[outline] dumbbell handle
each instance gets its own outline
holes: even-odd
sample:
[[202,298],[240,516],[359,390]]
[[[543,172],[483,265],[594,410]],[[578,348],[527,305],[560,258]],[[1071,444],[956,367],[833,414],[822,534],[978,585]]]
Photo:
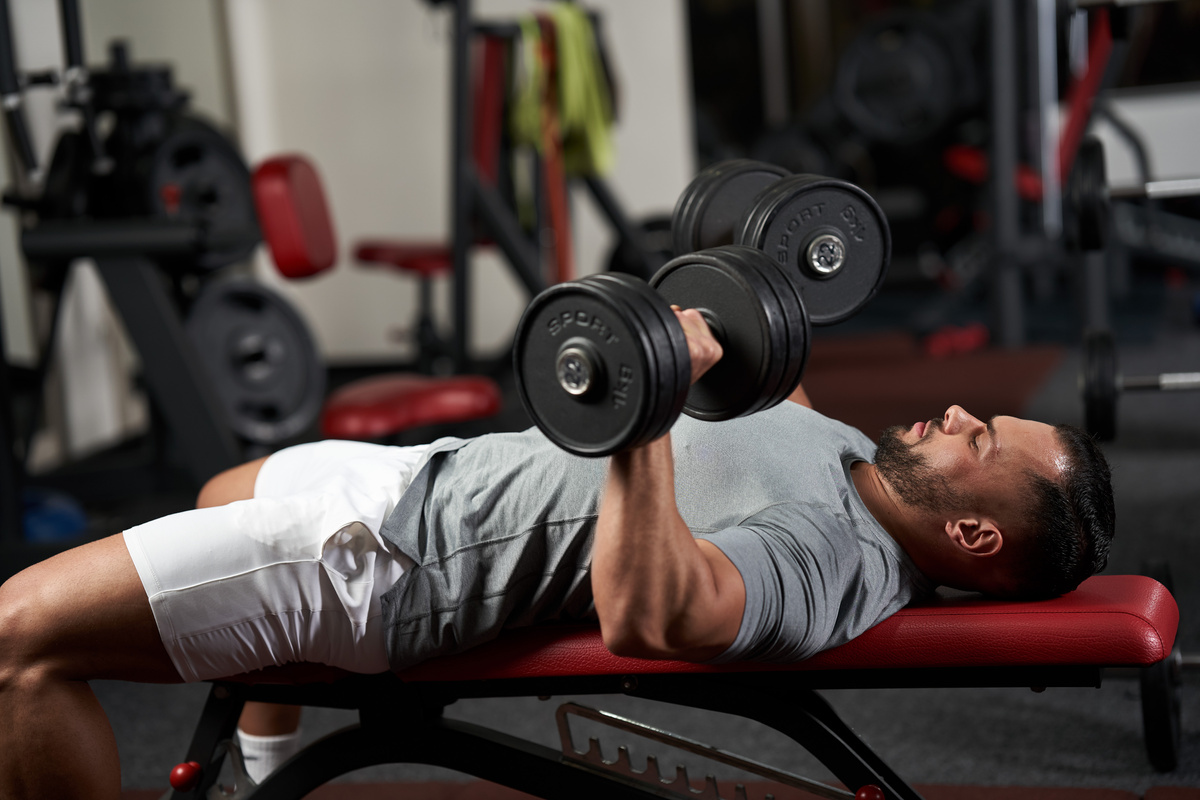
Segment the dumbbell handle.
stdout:
[[1159,199],[1200,195],[1200,178],[1154,181],[1143,184],[1124,187],[1114,187],[1109,189],[1109,196],[1113,198],[1136,198]]
[[1118,376],[1116,382],[1118,388],[1122,391],[1175,391],[1200,390],[1200,372],[1183,372],[1181,373],[1165,373],[1157,375],[1141,376]]

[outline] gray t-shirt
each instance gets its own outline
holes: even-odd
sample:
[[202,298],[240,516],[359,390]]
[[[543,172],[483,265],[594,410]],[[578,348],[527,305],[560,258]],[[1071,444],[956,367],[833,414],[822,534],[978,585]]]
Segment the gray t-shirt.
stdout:
[[[875,447],[861,432],[802,407],[786,402],[755,415],[714,424],[682,417],[672,430],[678,508],[693,534],[717,545],[736,565],[746,585],[746,606],[738,637],[718,661],[748,660],[797,661],[855,637],[933,587],[893,539],[875,521],[858,496],[849,474],[852,463],[872,459]],[[496,637],[503,629],[553,621],[595,619],[589,576],[593,535],[608,462],[570,456],[535,430],[445,442],[435,447],[381,532],[416,564],[382,598],[392,669],[402,669],[433,656],[458,652]]]

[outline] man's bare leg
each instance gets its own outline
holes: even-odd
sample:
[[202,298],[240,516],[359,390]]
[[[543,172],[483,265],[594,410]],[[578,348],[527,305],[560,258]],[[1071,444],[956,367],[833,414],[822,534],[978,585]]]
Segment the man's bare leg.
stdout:
[[[253,498],[258,473],[266,459],[262,458],[223,472],[208,481],[202,489],[197,500],[197,508],[221,506],[235,501]],[[301,715],[301,707],[266,703],[247,702],[239,719],[238,729],[255,736],[279,736],[295,733],[299,727]]]
[[120,794],[120,768],[115,739],[107,718],[87,682],[97,678],[162,683],[181,681],[161,641],[143,586],[120,534],[54,556],[15,575],[0,588],[0,796],[9,800],[76,798],[94,800],[117,800]]

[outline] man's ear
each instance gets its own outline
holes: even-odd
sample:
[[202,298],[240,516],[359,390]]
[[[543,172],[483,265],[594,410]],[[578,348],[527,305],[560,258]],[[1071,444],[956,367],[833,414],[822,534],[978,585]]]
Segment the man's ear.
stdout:
[[955,546],[971,555],[982,556],[994,556],[1001,550],[1003,543],[1003,535],[995,521],[987,518],[975,518],[971,517],[946,522],[946,533]]

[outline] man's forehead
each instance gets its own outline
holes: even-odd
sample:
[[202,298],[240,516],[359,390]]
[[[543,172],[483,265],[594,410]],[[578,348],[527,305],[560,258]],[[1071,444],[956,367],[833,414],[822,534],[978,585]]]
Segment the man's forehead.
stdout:
[[1055,478],[1068,468],[1069,462],[1053,426],[1042,422],[1014,417],[994,416],[988,422],[988,427],[999,450],[1009,456],[1026,461],[1031,466],[1040,465],[1049,473],[1047,477]]

